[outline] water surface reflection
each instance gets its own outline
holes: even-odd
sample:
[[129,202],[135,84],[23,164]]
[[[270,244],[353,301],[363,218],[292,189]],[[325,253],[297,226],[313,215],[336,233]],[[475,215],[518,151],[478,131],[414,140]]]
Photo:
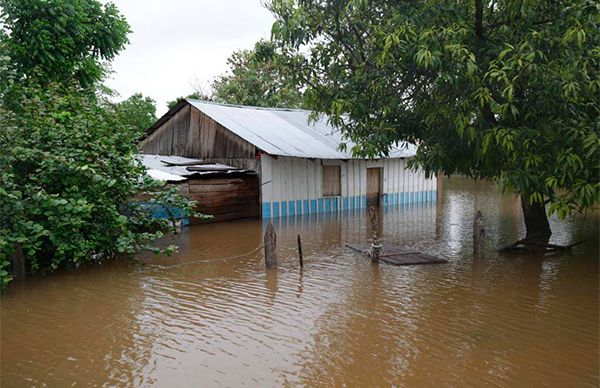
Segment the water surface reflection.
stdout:
[[[437,205],[384,209],[380,226],[386,242],[396,243],[449,259],[449,264],[411,267],[377,266],[343,247],[346,242],[366,241],[369,232],[367,216],[361,212],[277,219],[279,267],[265,270],[260,246],[265,223],[253,220],[192,227],[177,237],[182,249],[176,257],[140,258],[153,265],[140,267],[121,261],[70,273],[30,279],[16,285],[2,299],[1,386],[89,384],[112,386],[228,386],[251,385],[454,386],[505,385],[598,386],[599,338],[598,213],[560,223],[553,219],[553,242],[562,243],[588,238],[588,244],[543,259],[517,256],[498,256],[493,249],[523,235],[518,200],[500,195],[488,185],[455,178],[446,181]],[[485,260],[471,260],[471,220],[476,207],[484,212],[488,241]],[[302,234],[305,263],[303,271],[298,266],[296,235]]]

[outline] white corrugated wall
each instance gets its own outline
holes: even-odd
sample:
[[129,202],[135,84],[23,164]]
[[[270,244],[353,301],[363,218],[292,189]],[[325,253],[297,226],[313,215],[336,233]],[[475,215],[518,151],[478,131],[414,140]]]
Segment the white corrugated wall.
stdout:
[[[367,167],[383,167],[383,190],[382,205],[385,206],[432,202],[436,201],[436,178],[426,179],[422,171],[413,171],[405,169],[406,159],[384,159],[372,161],[351,159],[346,161],[296,158],[292,157],[272,157],[263,153],[261,157],[261,186],[262,218],[266,218],[352,209],[366,207],[367,181]],[[322,180],[321,171],[323,165],[339,165],[341,172],[341,196],[322,197]]]

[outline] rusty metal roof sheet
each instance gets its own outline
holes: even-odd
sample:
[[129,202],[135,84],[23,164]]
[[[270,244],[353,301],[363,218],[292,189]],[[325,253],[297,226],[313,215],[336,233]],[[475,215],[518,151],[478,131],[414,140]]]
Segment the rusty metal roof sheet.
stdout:
[[[309,122],[310,111],[302,110],[254,107],[213,103],[187,98],[187,102],[217,122],[243,139],[269,154],[281,156],[327,159],[357,159],[349,152],[355,144],[343,139],[340,132],[327,123],[326,119],[322,117],[315,122]],[[390,148],[389,158],[402,158],[415,156],[416,147],[408,143],[402,143]],[[339,147],[341,143],[347,143],[347,151],[340,151]]]

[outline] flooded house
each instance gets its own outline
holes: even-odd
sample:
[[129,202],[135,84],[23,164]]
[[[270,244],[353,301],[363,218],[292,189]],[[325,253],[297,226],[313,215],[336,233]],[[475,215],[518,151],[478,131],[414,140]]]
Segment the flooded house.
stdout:
[[[269,218],[365,208],[369,202],[385,206],[431,202],[436,200],[436,178],[427,178],[423,172],[406,169],[407,160],[415,156],[416,147],[404,142],[392,148],[386,158],[368,159],[353,156],[350,151],[354,144],[342,138],[340,132],[328,124],[325,116],[313,121],[309,119],[310,112],[305,110],[269,108],[220,104],[184,98],[174,106],[149,129],[140,146],[145,155],[159,155],[158,159],[175,156],[193,159],[195,163],[214,164],[228,167],[230,172],[236,170],[248,176],[252,171],[255,175],[255,186],[247,185],[242,188],[232,183],[210,186],[193,184],[196,195],[208,190],[219,197],[224,206],[240,203],[239,196],[244,198],[243,213],[238,216],[232,211],[232,218],[249,217]],[[340,149],[340,143],[347,143],[346,150]]]

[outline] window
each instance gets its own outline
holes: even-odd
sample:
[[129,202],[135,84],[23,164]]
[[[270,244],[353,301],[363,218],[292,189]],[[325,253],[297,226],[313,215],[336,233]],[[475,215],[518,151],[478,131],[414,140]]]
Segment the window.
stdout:
[[323,180],[322,183],[323,195],[324,197],[335,196],[341,196],[341,166],[322,166],[322,176]]

